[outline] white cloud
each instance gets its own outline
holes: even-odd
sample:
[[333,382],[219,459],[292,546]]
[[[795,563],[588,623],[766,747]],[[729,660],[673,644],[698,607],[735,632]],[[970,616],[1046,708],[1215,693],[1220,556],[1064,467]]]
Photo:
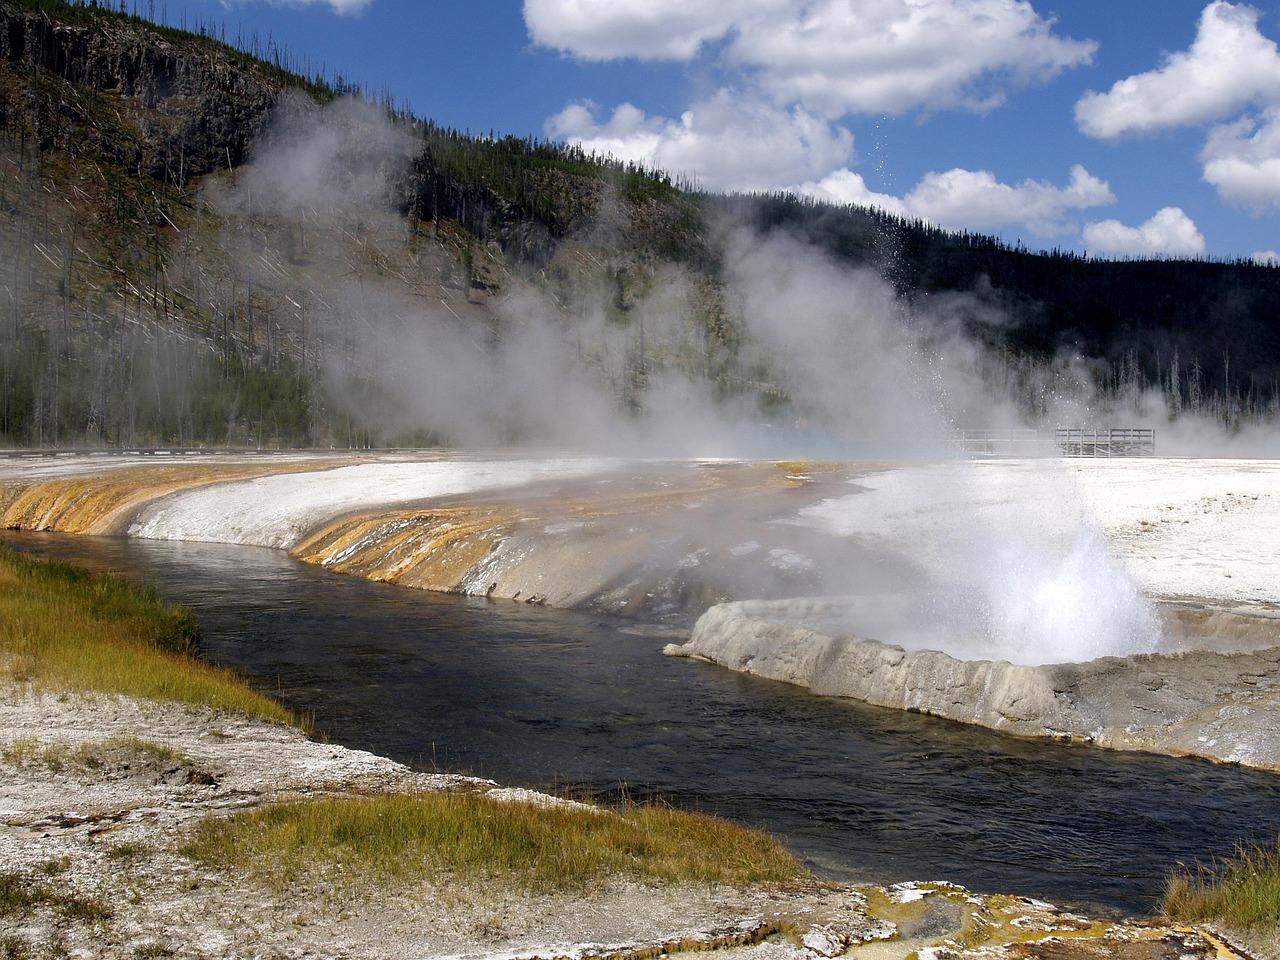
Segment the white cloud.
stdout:
[[1069,185],[1062,187],[1030,179],[1018,185],[1001,184],[990,172],[955,169],[942,173],[930,172],[903,198],[871,191],[861,175],[842,168],[817,181],[790,188],[799,193],[830,202],[874,207],[903,216],[923,219],[948,229],[999,229],[1018,226],[1040,236],[1060,234],[1075,228],[1066,221],[1070,211],[1115,203],[1116,199],[1107,183],[1089,174],[1080,164],[1072,168]]
[[786,0],[680,0],[524,0],[523,12],[527,29],[535,42],[588,61],[624,58],[689,60],[696,56],[705,42],[720,39],[755,15],[785,14],[792,3]]
[[1205,241],[1194,222],[1179,207],[1165,207],[1139,227],[1127,227],[1115,219],[1089,224],[1083,232],[1084,243],[1093,251],[1118,256],[1195,256],[1203,254],[1206,248]]
[[902,199],[891,195],[873,192],[867,185],[863,177],[846,168],[841,168],[816,182],[811,180],[791,188],[794,192],[839,205],[853,205],[877,208],[887,212],[905,216],[909,213]]
[[777,20],[758,18],[742,21],[726,55],[737,65],[756,72],[760,87],[779,102],[798,102],[826,116],[837,117],[850,112],[899,112],[917,108],[986,110],[1002,102],[1008,89],[1043,80],[1091,60],[1097,44],[1058,37],[1052,33],[1053,21],[1041,18],[1026,0],[864,0],[856,5],[843,0],[813,0],[792,3],[788,18]]
[[1216,127],[1210,133],[1200,158],[1204,166],[1204,179],[1214,185],[1223,200],[1261,213],[1280,211],[1280,108],[1271,110],[1260,124],[1249,118]]
[[1280,253],[1273,250],[1259,251],[1252,254],[1251,261],[1256,264],[1271,266],[1280,266]]
[[[316,3],[327,5],[335,13],[341,15],[355,15],[361,13],[372,4],[373,0],[267,0],[271,6],[309,6]],[[232,2],[242,4],[249,2],[249,0],[232,0]]]
[[1108,183],[1091,175],[1082,165],[1072,167],[1069,183],[1063,188],[1041,181],[1026,180],[1016,186],[999,182],[991,172],[954,169],[942,173],[930,172],[902,198],[874,192],[867,185],[863,177],[847,169],[838,170],[816,182],[811,181],[790,189],[825,201],[874,207],[902,216],[922,219],[948,229],[995,230],[1018,227],[1039,236],[1058,235],[1076,228],[1067,221],[1071,211],[1112,204],[1117,200]]
[[1226,117],[1248,105],[1280,103],[1280,55],[1275,42],[1261,34],[1257,26],[1259,11],[1249,6],[1214,0],[1202,12],[1196,38],[1189,50],[1167,56],[1159,69],[1121,79],[1105,94],[1089,92],[1076,105],[1075,118],[1082,133],[1099,138],[1114,138],[1131,134],[1145,134],[1169,127],[1201,124]]
[[723,90],[690,108],[678,120],[649,116],[631,104],[623,104],[604,122],[597,121],[595,104],[573,104],[547,122],[548,136],[580,143],[586,149],[677,174],[693,175],[702,187],[713,190],[767,190],[802,179],[820,177],[853,159],[853,137],[847,130],[823,122],[798,107],[788,111]]
[[904,198],[907,208],[914,214],[947,228],[989,229],[1020,225],[1038,235],[1054,235],[1072,228],[1064,221],[1069,211],[1111,204],[1116,200],[1107,183],[1091,175],[1080,164],[1072,167],[1069,185],[1060,188],[1042,181],[1026,180],[1017,185],[1002,184],[990,172],[955,169],[942,173],[930,172]]
[[1001,102],[1009,89],[1040,81],[1091,60],[1097,44],[1055,36],[1052,20],[1040,17],[1027,0],[861,0],[856,5],[842,0],[592,0],[524,0],[524,17],[533,41],[591,61],[635,56],[646,59],[692,59],[711,41],[727,40],[726,61],[749,74],[761,94],[780,104],[799,104],[809,111],[832,119],[849,113],[961,108],[985,111]]
[[1078,167],[1066,188],[1031,180],[1015,186],[1000,185],[990,173],[955,170],[927,176],[905,199],[874,192],[849,166],[853,158],[853,136],[835,120],[850,113],[953,109],[984,110],[1000,104],[1009,91],[1090,61],[1098,45],[1055,35],[1053,20],[1039,15],[1027,0],[739,0],[524,0],[524,18],[533,41],[588,61],[623,57],[692,60],[716,44],[720,66],[738,70],[738,89],[726,87],[691,106],[677,119],[651,115],[628,103],[605,114],[592,102],[570,105],[545,124],[549,137],[577,142],[589,150],[695,178],[706,189],[754,191],[786,189],[835,202],[873,206],[954,227],[981,228],[1021,225],[1040,233],[1062,233],[1068,211],[1115,201],[1107,185]]
[[548,136],[581,144],[587,150],[675,173],[693,175],[704,189],[754,191],[787,190],[829,202],[874,207],[902,216],[918,217],[950,229],[1024,228],[1038,235],[1056,235],[1075,228],[1066,221],[1070,211],[1111,204],[1117,200],[1107,184],[1076,164],[1065,187],[1031,179],[1014,186],[1001,183],[990,172],[955,169],[927,175],[904,197],[874,192],[862,176],[846,167],[853,155],[852,136],[841,127],[829,125],[798,110],[787,112],[759,102],[745,106],[727,90],[695,106],[678,120],[649,116],[629,103],[617,108],[604,123],[598,120],[594,103],[570,105],[547,124]]

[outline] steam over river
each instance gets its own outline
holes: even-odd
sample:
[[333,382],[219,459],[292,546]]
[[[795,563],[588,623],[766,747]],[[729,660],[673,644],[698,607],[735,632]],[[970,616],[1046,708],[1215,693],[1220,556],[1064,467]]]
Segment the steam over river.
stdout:
[[1269,840],[1280,817],[1280,777],[1202,762],[1019,741],[923,717],[812,696],[799,689],[658,653],[671,634],[622,620],[404,589],[333,575],[266,548],[6,533],[11,546],[153,581],[166,598],[197,609],[209,657],[247,671],[335,741],[427,767],[482,775],[508,783],[607,795],[625,784],[633,797],[657,793],[671,801],[768,826],[822,875],[853,880],[947,879],[972,887],[1137,912],[1150,911],[1169,868],[1230,854],[1239,841]]

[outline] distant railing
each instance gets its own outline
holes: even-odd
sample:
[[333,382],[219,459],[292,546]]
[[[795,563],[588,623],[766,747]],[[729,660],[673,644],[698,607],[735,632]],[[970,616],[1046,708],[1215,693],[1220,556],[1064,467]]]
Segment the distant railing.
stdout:
[[1024,428],[1000,430],[961,430],[954,442],[966,455],[981,457],[1012,457],[1043,456],[1053,452],[1046,436],[1037,430]]
[[1032,429],[960,430],[953,442],[965,455],[977,457],[1026,457],[1059,455],[1071,457],[1120,457],[1153,456],[1155,452],[1154,430],[1149,428],[1056,428],[1052,434]]
[[1154,429],[1148,428],[1057,428],[1055,432],[1055,443],[1063,455],[1073,457],[1120,457],[1153,456],[1155,452]]

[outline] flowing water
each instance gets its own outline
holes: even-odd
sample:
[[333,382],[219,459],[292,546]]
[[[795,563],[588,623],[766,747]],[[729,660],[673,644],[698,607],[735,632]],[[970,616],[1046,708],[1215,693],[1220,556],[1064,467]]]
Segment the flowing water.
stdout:
[[317,728],[337,743],[376,751],[422,767],[487,776],[506,783],[565,789],[584,796],[651,795],[768,827],[824,877],[882,882],[944,878],[987,893],[1000,891],[1131,913],[1150,912],[1171,867],[1227,856],[1241,840],[1269,841],[1280,818],[1280,777],[1196,761],[1021,741],[943,721],[810,695],[800,689],[658,654],[670,632],[616,619],[406,589],[333,575],[262,548],[51,535],[5,534],[10,546],[152,581],[166,599],[190,605],[199,613],[209,658],[240,667],[296,710],[313,714]]

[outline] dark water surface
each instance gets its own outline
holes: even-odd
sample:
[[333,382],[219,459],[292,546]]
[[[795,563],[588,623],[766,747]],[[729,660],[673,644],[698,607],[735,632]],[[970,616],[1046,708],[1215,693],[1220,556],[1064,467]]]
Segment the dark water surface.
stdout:
[[768,827],[822,875],[853,880],[947,879],[984,892],[1001,891],[1134,913],[1150,912],[1171,867],[1229,855],[1240,840],[1269,841],[1280,822],[1280,777],[1202,762],[1024,742],[948,722],[809,695],[797,688],[658,653],[670,636],[621,620],[410,590],[333,575],[266,549],[99,538],[5,534],[10,546],[152,581],[166,598],[197,610],[209,658],[244,669],[295,710],[314,714],[316,727],[337,743],[371,750],[427,768],[476,774],[511,783],[608,795],[624,784],[632,795],[660,794],[669,800]]

